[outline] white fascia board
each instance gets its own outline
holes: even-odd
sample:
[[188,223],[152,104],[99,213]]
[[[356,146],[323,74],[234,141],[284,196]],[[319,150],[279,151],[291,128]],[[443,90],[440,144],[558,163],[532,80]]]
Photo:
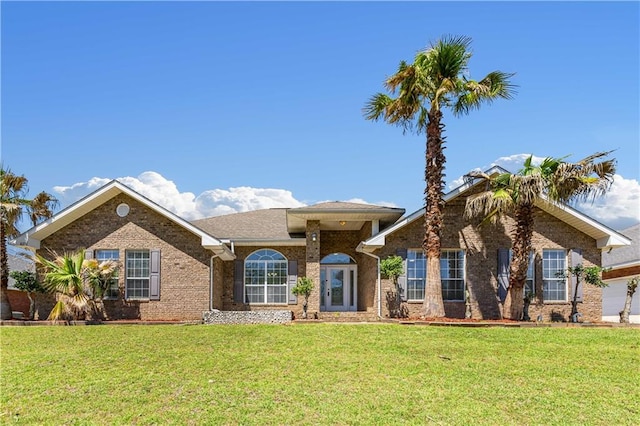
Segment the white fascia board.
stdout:
[[584,225],[578,227],[568,224],[590,236],[596,240],[598,249],[606,249],[631,245],[632,241],[622,234],[595,220],[581,212],[567,205],[558,203],[551,201],[544,195],[541,201],[537,202],[536,206],[559,219],[564,221],[562,217],[556,213],[558,210],[565,214],[578,220]]
[[121,184],[114,180],[74,203],[54,215],[54,216],[31,228],[15,238],[15,244],[39,248],[41,240],[52,234],[112,198],[122,191]]
[[22,234],[15,239],[16,245],[26,245],[36,248],[40,248],[40,241],[87,213],[93,210],[119,194],[123,193],[196,235],[201,237],[202,246],[206,248],[224,246],[222,242],[168,210],[116,180],[114,180],[56,214],[52,217]]
[[425,210],[426,209],[422,208],[403,219],[397,222],[388,228],[369,238],[361,243],[363,250],[367,251],[374,250],[383,246],[386,244],[386,235],[390,234],[416,220],[424,215]]
[[620,237],[615,235],[609,235],[609,236],[597,239],[597,248],[604,250],[606,249],[618,247],[627,246],[631,244],[631,241],[625,238]]
[[383,247],[383,245],[373,244],[367,244],[363,241],[364,242],[360,242],[356,248],[356,252],[372,254],[373,252],[382,247]]

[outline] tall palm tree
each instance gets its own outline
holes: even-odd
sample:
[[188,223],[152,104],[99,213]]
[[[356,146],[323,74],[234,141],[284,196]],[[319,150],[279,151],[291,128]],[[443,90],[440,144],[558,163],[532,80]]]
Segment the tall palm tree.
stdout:
[[41,192],[32,199],[27,199],[28,189],[28,180],[23,176],[16,175],[4,167],[0,167],[0,267],[1,271],[0,280],[0,319],[11,319],[11,308],[8,300],[7,291],[9,274],[7,252],[7,238],[19,235],[17,225],[24,212],[27,212],[34,226],[43,219],[51,218],[53,209],[57,206],[57,199],[45,192]]
[[467,77],[468,63],[472,55],[470,50],[471,38],[463,36],[446,36],[416,54],[413,63],[400,62],[397,72],[385,81],[384,86],[390,94],[379,93],[370,98],[364,109],[365,119],[376,121],[382,119],[388,123],[400,126],[406,131],[426,132],[425,186],[425,233],[422,246],[427,258],[427,279],[423,314],[428,317],[441,317],[445,315],[442,295],[440,271],[441,231],[443,224],[443,172],[445,164],[442,110],[449,107],[456,116],[463,115],[498,98],[511,99],[515,93],[515,86],[509,82],[513,74],[493,70],[478,82]]
[[538,165],[533,165],[533,156],[529,156],[525,161],[522,169],[515,174],[503,173],[493,177],[477,172],[469,173],[470,177],[485,179],[487,185],[485,190],[466,199],[465,214],[467,218],[482,215],[485,221],[493,221],[506,214],[512,214],[516,223],[512,238],[512,259],[510,265],[509,287],[503,310],[505,318],[520,320],[523,313],[523,294],[529,261],[529,254],[532,249],[531,241],[533,233],[535,203],[545,199],[556,203],[568,203],[579,200],[585,200],[603,195],[611,186],[615,172],[615,159],[600,160],[609,155],[610,151],[595,153],[575,163],[565,162],[563,158],[546,158]]

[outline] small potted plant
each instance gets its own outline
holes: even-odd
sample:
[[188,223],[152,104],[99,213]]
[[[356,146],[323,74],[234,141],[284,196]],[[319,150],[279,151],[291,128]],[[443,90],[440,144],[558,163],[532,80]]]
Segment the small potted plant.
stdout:
[[291,289],[292,293],[297,296],[304,296],[303,309],[303,319],[307,319],[308,299],[311,294],[313,287],[313,282],[310,278],[306,277],[300,277],[297,281],[296,285]]

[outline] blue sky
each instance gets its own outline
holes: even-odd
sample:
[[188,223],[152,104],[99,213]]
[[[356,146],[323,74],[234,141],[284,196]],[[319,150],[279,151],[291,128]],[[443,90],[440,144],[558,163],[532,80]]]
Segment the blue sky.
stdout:
[[408,2],[404,3],[360,2],[188,2],[1,2],[2,18],[1,162],[29,179],[32,196],[43,189],[59,197],[63,207],[107,181],[116,177],[186,218],[266,207],[309,204],[329,200],[361,200],[372,203],[389,203],[414,211],[423,205],[424,136],[403,134],[400,128],[364,120],[361,109],[402,60],[411,60],[416,51],[445,34],[465,34],[473,39],[470,77],[478,78],[495,69],[514,73],[519,94],[512,101],[498,101],[459,119],[445,111],[446,171],[449,185],[469,170],[497,163],[517,171],[525,153],[537,156],[566,156],[575,161],[596,151],[615,150],[619,174],[608,198],[579,208],[618,230],[640,221],[640,170],[639,3],[555,2]]

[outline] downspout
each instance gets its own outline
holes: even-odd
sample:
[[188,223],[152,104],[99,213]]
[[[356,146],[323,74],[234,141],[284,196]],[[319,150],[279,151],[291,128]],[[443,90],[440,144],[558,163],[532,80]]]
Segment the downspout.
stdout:
[[377,314],[379,319],[382,319],[381,310],[381,284],[380,261],[380,257],[368,252],[364,251],[361,247],[361,243],[356,249],[356,251],[362,253],[371,257],[375,258],[377,262],[377,292],[378,296],[377,305]]

